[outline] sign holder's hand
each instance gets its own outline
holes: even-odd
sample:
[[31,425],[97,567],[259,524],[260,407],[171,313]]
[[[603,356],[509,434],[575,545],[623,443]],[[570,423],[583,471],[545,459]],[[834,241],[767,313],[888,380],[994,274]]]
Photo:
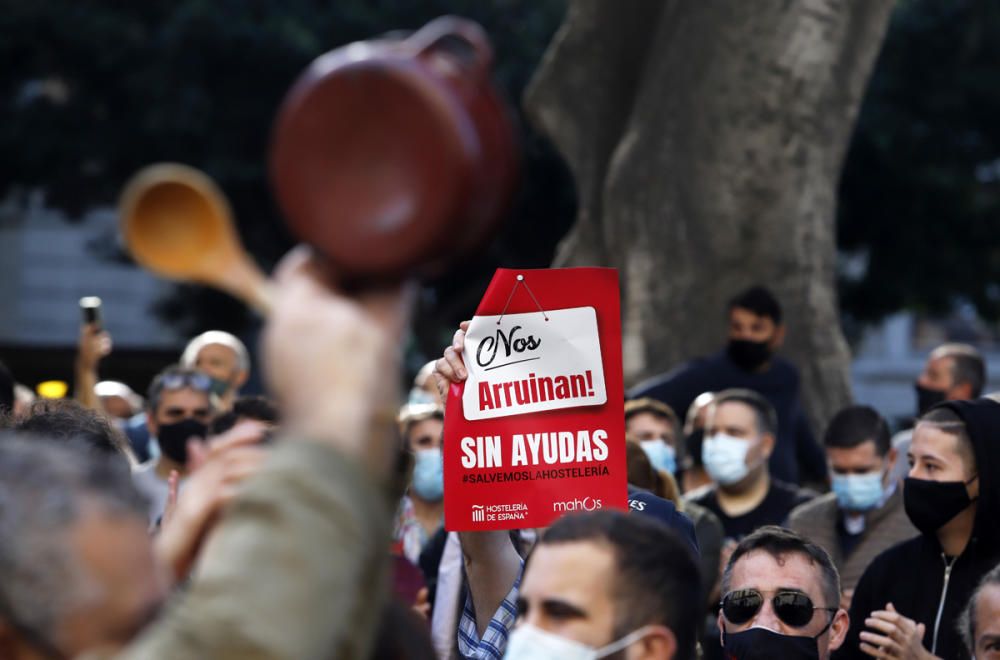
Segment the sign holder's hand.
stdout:
[[454,335],[452,344],[445,349],[442,357],[436,362],[433,376],[442,400],[447,400],[448,390],[452,383],[459,383],[465,380],[468,376],[462,357],[464,346],[465,336],[471,321],[463,321]]

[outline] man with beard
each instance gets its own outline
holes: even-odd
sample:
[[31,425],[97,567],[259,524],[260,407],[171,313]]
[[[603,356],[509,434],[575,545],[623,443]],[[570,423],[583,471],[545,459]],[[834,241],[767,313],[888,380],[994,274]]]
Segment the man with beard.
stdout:
[[780,480],[794,484],[801,483],[800,464],[809,478],[821,480],[826,478],[826,462],[822,449],[815,441],[804,417],[799,402],[799,377],[797,369],[788,361],[775,354],[784,342],[785,332],[780,304],[769,290],[755,285],[734,297],[728,305],[728,342],[726,348],[715,354],[688,362],[667,373],[641,383],[628,392],[628,399],[648,397],[662,401],[676,411],[687,410],[699,394],[734,388],[753,390],[766,397],[777,412],[779,433],[769,464],[772,474]]

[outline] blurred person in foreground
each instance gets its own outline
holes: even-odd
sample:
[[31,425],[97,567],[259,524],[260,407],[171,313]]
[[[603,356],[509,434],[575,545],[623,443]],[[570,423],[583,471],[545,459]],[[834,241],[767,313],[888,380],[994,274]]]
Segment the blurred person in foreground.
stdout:
[[675,411],[685,411],[701,393],[737,388],[752,390],[765,397],[776,412],[778,432],[770,458],[770,471],[778,479],[797,486],[806,479],[824,480],[826,476],[825,456],[814,438],[802,411],[799,398],[799,374],[794,364],[776,354],[784,342],[786,329],[780,303],[767,288],[755,286],[741,292],[729,301],[727,308],[727,344],[724,349],[712,355],[687,362],[669,372],[638,384],[627,393],[629,398],[650,397],[664,402]]
[[847,612],[838,606],[841,590],[839,576],[828,554],[820,547],[794,532],[775,526],[765,526],[744,538],[734,550],[722,576],[722,599],[718,620],[724,657],[728,660],[790,660],[805,659],[826,660],[843,643],[849,624]]
[[[987,377],[985,361],[977,349],[969,344],[949,343],[937,347],[930,353],[920,374],[914,384],[917,419],[925,414],[936,404],[952,400],[971,400],[979,397],[982,393]],[[906,477],[909,467],[905,459],[911,443],[914,429],[908,428],[896,433],[892,438],[892,447],[901,458],[893,468],[892,480],[900,481]]]
[[74,400],[65,399],[51,400],[42,399],[35,402],[23,416],[15,419],[11,429],[25,435],[37,436],[53,441],[76,444],[113,459],[127,472],[135,465],[135,459],[123,434],[101,413],[86,408]]
[[[327,288],[328,276],[300,249],[284,259],[275,278],[280,294],[265,331],[264,355],[271,388],[281,406],[288,431],[265,464],[255,461],[259,471],[234,491],[226,478],[237,455],[260,447],[221,446],[194,475],[154,548],[145,530],[145,507],[127,478],[99,473],[108,463],[64,454],[71,449],[14,441],[0,444],[1,489],[23,506],[0,508],[0,540],[0,656],[19,659],[74,657],[128,660],[143,658],[367,658],[383,600],[390,512],[388,489],[396,446],[394,424],[400,338],[405,321],[408,297],[397,289],[368,293],[351,300]],[[197,566],[188,587],[163,608],[170,572],[193,547]],[[176,542],[161,560],[159,541],[166,535]]]
[[821,546],[830,554],[840,574],[843,591],[841,607],[849,609],[854,589],[862,574],[874,557],[895,544],[920,534],[907,517],[903,507],[902,483],[891,479],[894,464],[899,459],[890,445],[890,435],[885,421],[871,406],[853,405],[838,411],[831,420],[825,432],[824,439],[832,480],[832,491],[796,508],[789,516],[789,527]]
[[152,381],[147,398],[147,425],[158,450],[155,457],[135,467],[133,475],[136,485],[150,503],[150,522],[155,523],[163,513],[169,496],[171,474],[175,472],[182,481],[190,472],[189,455],[189,443],[203,443],[208,436],[208,426],[215,412],[211,394],[211,382],[206,373],[173,365],[160,372]]
[[963,638],[970,657],[980,660],[1000,660],[1000,564],[984,576],[959,619],[959,631]]
[[1000,562],[1000,441],[1000,403],[985,398],[972,401],[950,401],[934,407],[917,422],[908,458],[911,468],[903,490],[904,510],[921,535],[895,545],[877,556],[865,571],[857,585],[851,604],[851,630],[837,658],[898,657],[924,659],[937,657],[949,660],[966,659],[964,644],[955,624],[982,576]]

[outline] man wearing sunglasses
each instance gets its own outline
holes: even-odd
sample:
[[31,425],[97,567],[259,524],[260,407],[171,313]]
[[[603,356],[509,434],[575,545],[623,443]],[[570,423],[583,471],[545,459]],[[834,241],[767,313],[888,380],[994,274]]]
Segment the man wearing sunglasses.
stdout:
[[154,457],[135,468],[133,475],[136,486],[150,500],[150,522],[155,524],[163,513],[169,490],[168,481],[172,471],[177,471],[183,479],[188,473],[188,456],[187,447],[189,441],[204,441],[214,411],[211,394],[212,379],[202,372],[186,368],[173,366],[167,368],[155,377],[150,387],[147,399],[147,424],[159,450]]
[[733,551],[722,577],[722,602],[718,621],[724,657],[728,660],[776,659],[789,660],[805,659],[826,660],[844,641],[849,626],[848,613],[839,608],[840,590],[839,575],[826,551],[794,532],[776,526],[766,526],[745,537]]

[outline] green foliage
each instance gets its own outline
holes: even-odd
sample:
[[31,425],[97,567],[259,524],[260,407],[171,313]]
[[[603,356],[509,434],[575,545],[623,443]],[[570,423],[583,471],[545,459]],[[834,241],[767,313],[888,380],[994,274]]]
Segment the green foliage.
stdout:
[[[271,121],[286,89],[308,62],[327,49],[397,29],[414,30],[436,16],[453,12],[481,22],[495,43],[497,79],[515,106],[565,11],[566,0],[161,0],[105,2],[0,0],[0,154],[0,195],[15,185],[45,186],[51,203],[75,213],[94,205],[114,203],[123,181],[144,163],[173,159],[200,167],[217,179],[233,203],[245,243],[267,268],[291,245],[266,184],[266,159]],[[841,303],[849,321],[870,321],[907,306],[930,313],[946,311],[956,299],[971,301],[986,318],[1000,318],[1000,234],[993,225],[1000,212],[1000,91],[1000,5],[991,0],[909,0],[899,3],[859,119],[841,181],[838,245],[865,267],[841,272]],[[470,313],[495,266],[545,266],[574,215],[573,187],[563,164],[521,118],[525,162],[521,188],[505,232],[482,254],[425,288],[416,334],[425,354],[433,354],[456,323]],[[239,330],[248,321],[240,306],[217,293],[186,287],[159,310],[187,333],[213,326]]]
[[[290,245],[265,179],[270,124],[289,85],[313,58],[330,49],[392,30],[414,30],[441,14],[458,14],[481,22],[495,43],[497,79],[515,105],[565,11],[565,0],[191,0],[154,0],[109,2],[0,0],[0,93],[4,99],[0,113],[0,194],[15,186],[45,186],[49,202],[74,214],[92,206],[114,204],[123,182],[142,165],[163,160],[186,162],[207,171],[230,197],[246,247],[266,266],[273,264]],[[571,223],[574,211],[572,185],[564,167],[548,146],[521,121],[525,158],[522,188],[507,231],[480,261],[463,265],[463,276],[431,284],[426,309],[436,323],[451,325],[470,312],[471,286],[482,291],[482,283],[499,263],[542,266],[549,262],[555,241]],[[239,306],[221,295],[190,286],[160,307],[161,314],[188,333],[214,326],[239,331],[247,320]],[[437,341],[438,331],[427,331],[428,341]],[[462,301],[452,308],[437,301]]]
[[957,299],[973,303],[984,319],[1000,318],[1000,194],[1000,86],[1000,5],[993,0],[909,0],[898,5],[861,113],[842,178],[838,242],[842,250],[862,256],[868,267],[860,276],[840,278],[842,308],[853,320],[873,320],[905,307],[932,313],[947,312]]

